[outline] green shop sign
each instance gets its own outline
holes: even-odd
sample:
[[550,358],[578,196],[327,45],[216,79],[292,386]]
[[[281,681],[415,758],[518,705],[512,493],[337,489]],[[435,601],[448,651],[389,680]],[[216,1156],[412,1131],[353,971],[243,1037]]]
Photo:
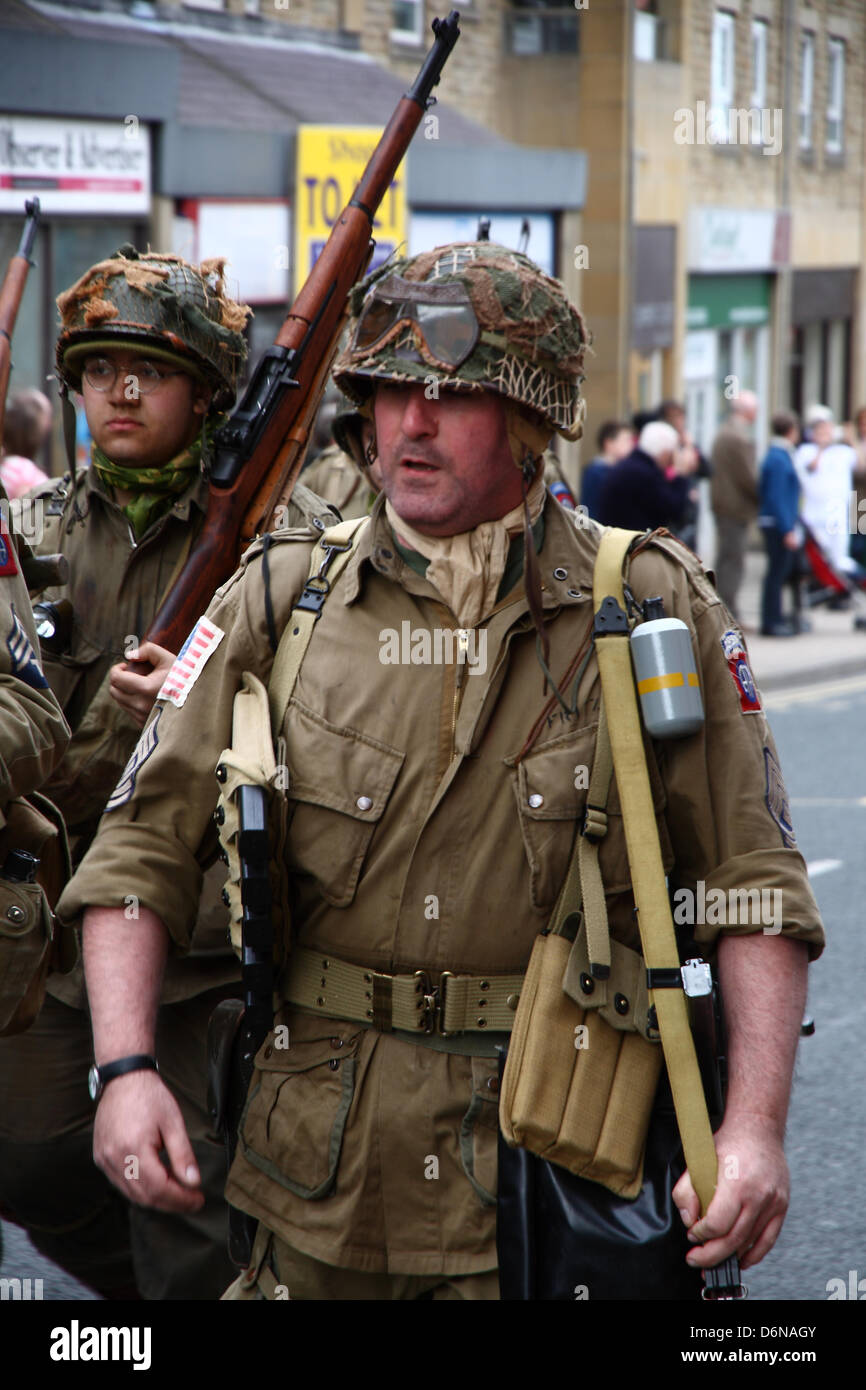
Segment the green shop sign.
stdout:
[[726,328],[761,325],[769,322],[771,277],[759,273],[742,275],[691,275],[689,279],[687,321],[687,329]]

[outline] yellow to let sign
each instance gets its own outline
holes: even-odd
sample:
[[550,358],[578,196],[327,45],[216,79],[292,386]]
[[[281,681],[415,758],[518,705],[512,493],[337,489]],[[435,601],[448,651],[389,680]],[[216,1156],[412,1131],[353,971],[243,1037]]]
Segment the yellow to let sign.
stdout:
[[[335,223],[350,199],[382,132],[377,126],[300,126],[297,137],[294,247],[295,293],[299,291],[327,240]],[[376,244],[371,269],[382,263],[406,238],[406,161],[404,157],[378,210],[372,234]]]

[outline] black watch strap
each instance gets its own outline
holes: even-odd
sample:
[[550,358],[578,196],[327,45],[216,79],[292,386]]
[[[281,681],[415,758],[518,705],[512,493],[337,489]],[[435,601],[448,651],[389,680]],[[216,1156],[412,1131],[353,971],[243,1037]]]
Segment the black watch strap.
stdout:
[[98,1067],[95,1065],[91,1067],[88,1078],[88,1083],[91,1099],[98,1102],[108,1082],[120,1076],[138,1070],[153,1070],[158,1072],[158,1066],[155,1058],[148,1054],[134,1054],[111,1062]]

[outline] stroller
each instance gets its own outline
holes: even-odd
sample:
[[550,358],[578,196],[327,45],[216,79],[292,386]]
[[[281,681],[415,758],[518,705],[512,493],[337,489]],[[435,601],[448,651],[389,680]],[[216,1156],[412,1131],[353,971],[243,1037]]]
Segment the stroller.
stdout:
[[858,567],[857,572],[849,574],[833,564],[811,529],[801,516],[799,523],[805,534],[804,544],[800,553],[801,561],[798,574],[794,580],[795,610],[799,613],[802,605],[809,607],[827,604],[837,607],[854,607],[854,628],[866,631],[866,573]]

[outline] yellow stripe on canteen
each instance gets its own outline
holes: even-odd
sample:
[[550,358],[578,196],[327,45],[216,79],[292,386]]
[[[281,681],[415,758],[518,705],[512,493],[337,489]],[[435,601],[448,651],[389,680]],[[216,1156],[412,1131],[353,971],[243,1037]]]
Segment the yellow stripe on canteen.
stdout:
[[643,720],[651,737],[663,739],[686,737],[696,732],[704,723],[704,712],[689,630],[680,619],[665,617],[662,598],[649,598],[642,606],[644,620],[633,629],[629,640]]

